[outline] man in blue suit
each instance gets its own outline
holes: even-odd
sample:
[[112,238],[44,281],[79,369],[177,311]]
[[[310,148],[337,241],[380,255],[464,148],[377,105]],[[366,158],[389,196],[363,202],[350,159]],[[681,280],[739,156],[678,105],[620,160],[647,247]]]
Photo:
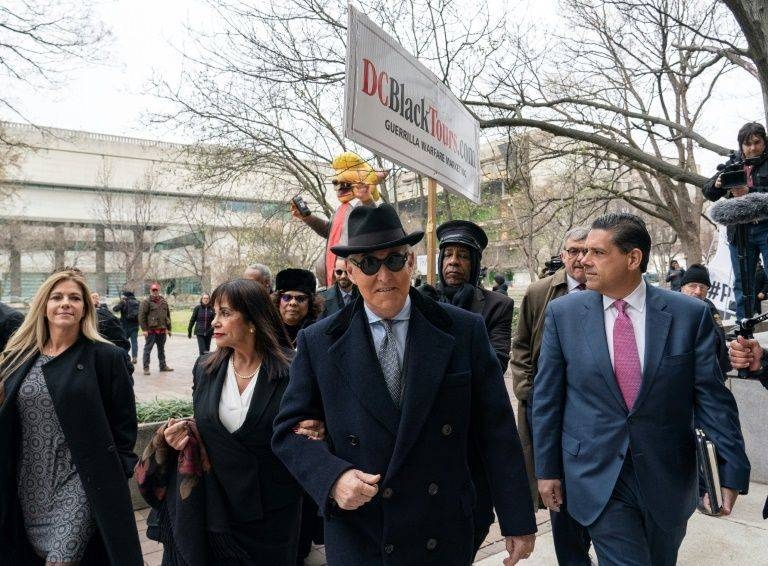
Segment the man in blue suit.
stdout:
[[[517,432],[500,365],[493,350],[482,317],[455,307],[436,303],[409,287],[415,258],[409,247],[422,239],[423,231],[406,234],[394,208],[386,204],[376,208],[359,206],[350,213],[347,245],[332,247],[334,254],[349,258],[349,275],[363,298],[299,333],[290,379],[275,426],[273,450],[317,502],[325,519],[326,556],[330,566],[426,565],[431,564],[469,566],[473,557],[473,512],[475,493],[468,463],[468,448],[473,445],[483,459],[494,505],[509,554],[506,563],[513,564],[530,555],[534,547],[536,524]],[[312,417],[326,422],[326,443],[293,432],[298,422]]]
[[568,510],[578,522],[588,527],[601,566],[674,566],[689,518],[697,505],[698,493],[694,422],[716,443],[720,458],[720,474],[725,514],[730,513],[738,494],[747,492],[750,468],[744,449],[735,401],[723,383],[714,348],[715,330],[707,305],[689,297],[647,285],[643,279],[652,243],[643,221],[632,214],[605,214],[594,221],[586,241],[587,253],[582,262],[586,272],[588,290],[552,301],[548,306],[533,402],[535,468],[541,497],[548,507],[557,510],[562,502],[561,481],[567,484]]

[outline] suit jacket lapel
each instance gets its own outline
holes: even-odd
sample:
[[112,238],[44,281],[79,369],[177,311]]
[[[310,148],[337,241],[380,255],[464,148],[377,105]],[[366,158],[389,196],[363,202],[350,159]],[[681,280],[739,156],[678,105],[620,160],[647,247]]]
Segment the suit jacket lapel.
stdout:
[[345,332],[329,349],[329,356],[334,362],[355,396],[368,412],[390,431],[393,436],[397,435],[400,418],[400,414],[390,396],[377,358],[375,354],[369,326],[364,309],[359,307],[354,313]]
[[5,399],[0,407],[0,414],[15,407],[17,392],[23,380],[34,364],[39,355],[35,354],[6,378],[3,383]]
[[[608,389],[619,404],[627,411],[627,407],[617,383],[607,343],[602,294],[590,292],[589,301],[585,304],[586,316],[584,321],[586,341],[598,368],[606,383]],[[583,294],[589,291],[582,291]]]
[[268,379],[264,365],[262,364],[257,377],[257,381],[254,387],[251,403],[242,428],[257,424],[260,420],[277,388],[279,379]]
[[471,312],[478,313],[483,313],[485,305],[485,296],[479,288],[476,288],[475,291],[473,301],[472,300]]
[[640,390],[634,405],[635,410],[647,395],[656,377],[659,366],[661,362],[672,320],[672,315],[666,311],[666,303],[661,292],[654,287],[646,284],[645,348],[643,378]]
[[406,457],[408,452],[418,438],[420,431],[431,408],[450,361],[455,340],[451,335],[444,332],[431,324],[414,304],[411,311],[408,332],[406,357],[404,361],[403,376],[406,381],[402,411],[402,417],[392,458],[386,475],[391,476]]

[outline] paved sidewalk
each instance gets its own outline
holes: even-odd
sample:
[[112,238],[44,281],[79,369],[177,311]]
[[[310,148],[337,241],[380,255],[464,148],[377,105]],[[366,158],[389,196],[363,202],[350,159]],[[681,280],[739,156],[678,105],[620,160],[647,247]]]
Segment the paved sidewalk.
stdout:
[[175,368],[173,372],[159,372],[159,367],[156,348],[151,352],[150,367],[151,375],[143,376],[142,358],[144,339],[140,334],[139,339],[138,363],[135,368],[134,375],[134,391],[138,402],[149,401],[156,399],[191,399],[192,375],[192,369],[198,356],[197,340],[193,339],[188,339],[186,334],[177,333],[166,340],[166,359],[168,366]]

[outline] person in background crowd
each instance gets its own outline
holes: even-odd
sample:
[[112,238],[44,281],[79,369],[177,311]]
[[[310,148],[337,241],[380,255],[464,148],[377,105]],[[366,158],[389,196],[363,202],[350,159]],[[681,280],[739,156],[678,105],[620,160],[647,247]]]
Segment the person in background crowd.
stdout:
[[194,307],[188,326],[188,339],[192,338],[193,328],[197,339],[199,354],[202,355],[210,351],[210,345],[213,334],[213,330],[212,323],[214,315],[209,294],[205,293],[201,295],[199,304]]
[[324,309],[320,318],[324,318],[337,312],[355,300],[359,294],[356,287],[349,279],[347,269],[347,261],[343,258],[337,258],[334,271],[334,284],[322,293],[324,300]]
[[159,284],[153,283],[150,287],[150,296],[141,302],[139,316],[139,323],[145,338],[145,343],[143,353],[143,375],[150,375],[150,355],[153,347],[157,344],[157,352],[161,372],[171,372],[175,370],[166,364],[165,345],[167,337],[171,335],[172,327],[169,305],[160,294]]
[[13,333],[20,327],[24,320],[24,315],[17,310],[1,302],[0,303],[0,352],[2,351]]
[[91,298],[94,305],[97,318],[97,327],[100,334],[109,341],[128,352],[130,351],[131,345],[124,332],[121,323],[108,307],[107,303],[101,303],[99,293],[93,291]]
[[[714,175],[702,188],[703,195],[710,201],[716,201],[722,198],[740,197],[750,192],[768,192],[768,153],[766,149],[766,131],[763,125],[756,122],[748,122],[741,127],[737,135],[739,152],[731,157],[727,165],[733,165],[746,159],[750,160],[751,164],[744,164],[743,168],[746,178],[746,186],[727,189],[722,186],[721,171]],[[759,255],[763,257],[763,263],[768,265],[768,220],[762,220],[755,223],[745,224],[747,243],[746,257],[747,263],[746,273],[752,274]],[[729,245],[731,263],[734,275],[734,290],[737,319],[745,318],[745,304],[741,280],[742,276],[739,261],[739,251],[736,245],[736,225],[728,225],[727,230],[727,238]]]
[[[278,307],[284,330],[281,339],[283,344],[295,350],[297,336],[300,330],[313,324],[323,310],[323,298],[315,293],[316,278],[309,270],[289,268],[277,273],[276,280],[277,291],[272,297]],[[312,549],[312,543],[323,544],[323,523],[318,514],[318,507],[309,494],[303,492],[301,527],[299,538],[297,564],[303,564]]]
[[138,346],[139,315],[140,305],[133,292],[129,290],[124,290],[120,301],[114,306],[112,310],[120,313],[121,322],[125,336],[129,339],[131,346],[131,361],[133,365],[137,364]]
[[[524,452],[531,490],[535,502],[539,500],[535,471],[531,429],[534,385],[544,328],[545,311],[550,302],[567,294],[582,292],[586,287],[586,273],[581,262],[587,251],[585,245],[588,229],[583,227],[575,227],[565,234],[560,257],[563,267],[550,276],[533,282],[528,287],[521,303],[517,331],[513,340],[511,366],[515,395],[518,400],[518,428]],[[592,564],[589,556],[590,538],[587,530],[573,519],[566,506],[567,496],[563,485],[563,504],[558,511],[550,511],[554,546],[559,565],[585,566]]]
[[322,311],[324,302],[322,296],[316,294],[316,278],[310,271],[304,269],[288,268],[277,273],[276,280],[276,292],[272,295],[274,303],[278,307],[285,331],[286,340],[285,344],[295,350],[296,338],[300,330],[307,327],[315,322]]
[[587,291],[569,294],[548,304],[534,388],[533,425],[535,464],[540,496],[548,508],[558,510],[563,501],[562,486],[563,478],[568,490],[568,509],[573,518],[588,528],[600,566],[649,565],[675,565],[688,520],[697,505],[698,481],[694,423],[717,445],[724,515],[730,514],[739,493],[745,493],[749,486],[750,466],[740,428],[736,402],[722,380],[714,351],[715,329],[709,310],[703,302],[646,284],[642,278],[650,257],[651,239],[642,218],[625,212],[601,215],[593,222],[585,244],[587,253],[581,261],[587,276]]
[[493,292],[494,291],[508,296],[508,286],[505,279],[503,275],[498,274],[493,277],[495,283],[492,287]]
[[263,285],[270,294],[273,291],[272,286],[272,273],[268,266],[261,263],[254,263],[246,268],[243,275],[243,278],[255,281]]
[[715,323],[716,338],[715,343],[715,350],[724,379],[726,374],[731,368],[728,356],[728,351],[726,338],[720,313],[715,305],[707,297],[708,292],[711,285],[708,269],[704,266],[700,264],[692,264],[686,271],[681,282],[681,292],[686,295],[694,297],[704,301],[707,305]]
[[[470,564],[474,555],[472,515],[474,495],[466,447],[476,442],[486,467],[494,504],[512,564],[529,556],[534,548],[536,525],[512,411],[499,364],[481,317],[449,305],[436,303],[409,286],[416,260],[410,247],[422,239],[423,232],[406,233],[394,208],[386,203],[377,208],[357,207],[350,213],[348,245],[332,247],[333,254],[348,258],[349,277],[358,287],[362,300],[300,332],[290,379],[275,425],[272,448],[319,505],[325,520],[325,548],[328,563],[341,565],[404,564]],[[313,442],[294,432],[300,420],[325,416],[329,442]]]
[[[235,566],[295,566],[300,517],[301,488],[271,450],[273,422],[288,382],[288,369],[293,352],[280,344],[282,322],[264,286],[247,279],[238,279],[221,284],[211,295],[215,313],[213,323],[216,351],[200,356],[193,369],[193,391],[194,419],[172,419],[158,430],[150,449],[143,456],[137,470],[143,493],[151,505],[160,511],[160,523],[169,526],[162,534],[166,558],[180,555],[187,558],[199,549],[209,556],[208,563]],[[203,445],[201,481],[191,485],[186,496],[177,489],[157,490],[154,486],[183,484],[182,470],[177,471],[176,461],[185,456],[189,441],[193,447]],[[201,501],[201,507],[190,512],[204,514],[204,520],[198,519],[199,531],[172,519],[182,515],[187,501]],[[175,465],[157,466],[168,457]]]
[[0,563],[11,565],[34,565],[137,566],[143,562],[127,481],[137,460],[133,451],[137,433],[136,410],[127,353],[100,337],[90,293],[81,271],[67,268],[48,276],[32,300],[29,313],[0,356],[0,494]]
[[[515,302],[507,297],[477,287],[483,251],[488,243],[487,236],[481,227],[471,221],[453,220],[441,224],[435,232],[439,243],[439,282],[436,290],[426,285],[418,290],[428,292],[433,289],[436,300],[482,316],[493,348],[503,372],[506,371],[509,360],[511,341],[511,328]],[[477,499],[473,515],[475,532],[474,537],[475,554],[485,539],[494,520],[490,488],[481,456],[474,443],[470,448],[470,467],[477,494]]]
[[676,260],[672,260],[666,275],[665,281],[670,283],[670,290],[679,292],[681,288],[681,284],[682,278],[685,273],[684,269],[680,268],[679,264]]

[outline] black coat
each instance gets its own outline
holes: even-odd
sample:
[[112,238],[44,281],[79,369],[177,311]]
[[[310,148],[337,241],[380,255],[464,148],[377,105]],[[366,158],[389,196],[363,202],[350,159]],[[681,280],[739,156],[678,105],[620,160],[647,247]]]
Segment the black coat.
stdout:
[[[90,504],[97,529],[89,544],[82,566],[137,566],[143,563],[127,480],[131,476],[137,459],[133,452],[137,431],[137,424],[132,379],[130,375],[127,354],[111,344],[100,342],[93,343],[82,337],[76,343],[60,355],[43,365],[43,372],[57,415]],[[5,384],[6,400],[0,408],[0,536],[0,547],[4,566],[25,566],[35,561],[28,558],[32,551],[25,534],[16,484],[16,458],[20,441],[19,418],[16,407],[16,398],[20,384],[35,362],[34,357],[7,378]]]
[[13,333],[20,327],[24,320],[24,315],[15,309],[3,303],[0,303],[0,352],[5,349],[6,344]]
[[213,334],[212,321],[214,317],[214,312],[212,306],[209,304],[205,305],[199,304],[194,307],[188,326],[188,335],[191,337],[194,328],[195,335],[205,336]]
[[[249,549],[253,558],[259,558],[264,553],[259,551],[257,537],[270,536],[272,545],[295,545],[298,534],[298,523],[302,490],[281,461],[273,454],[270,444],[273,431],[273,423],[288,382],[287,372],[271,380],[267,378],[263,365],[258,376],[248,414],[242,426],[232,434],[221,423],[219,417],[219,404],[227,372],[229,357],[210,375],[205,374],[202,362],[214,354],[204,354],[196,363],[193,372],[194,385],[193,398],[195,421],[212,463],[212,473],[216,478],[229,520],[232,535],[245,547]],[[268,566],[277,565],[277,560],[273,560]]]
[[[468,444],[475,443],[484,460],[503,536],[535,533],[535,518],[513,414],[499,364],[479,316],[448,305],[439,304],[411,290],[412,303],[404,365],[405,388],[402,411],[393,404],[373,348],[371,335],[362,300],[299,333],[297,354],[291,366],[291,378],[275,425],[274,450],[319,505],[325,520],[326,554],[329,564],[444,565],[468,565],[472,561],[474,488],[468,465]],[[377,496],[354,512],[335,508],[329,497],[333,484],[342,473],[351,468],[382,475]],[[306,418],[324,419],[329,443],[320,443],[293,434],[294,424]]]
[[[321,294],[325,300],[324,305],[324,309],[318,320],[330,316],[345,307],[338,285],[335,283]],[[353,303],[359,295],[359,292],[357,286],[353,286],[351,294]]]
[[120,348],[124,349],[126,352],[130,351],[131,345],[125,334],[123,327],[120,321],[109,309],[107,305],[101,305],[96,308],[98,330],[102,337],[108,340]]

